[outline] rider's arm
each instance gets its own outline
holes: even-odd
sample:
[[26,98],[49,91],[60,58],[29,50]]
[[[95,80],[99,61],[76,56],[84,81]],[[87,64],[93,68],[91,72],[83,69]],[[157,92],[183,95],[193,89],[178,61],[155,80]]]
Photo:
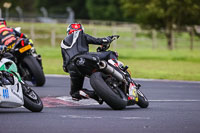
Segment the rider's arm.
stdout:
[[109,36],[105,38],[96,38],[87,34],[84,34],[85,37],[89,45],[90,44],[97,44],[101,45],[102,44],[106,44],[111,42],[111,38]]
[[22,33],[17,31],[13,28],[13,30],[15,34],[16,35],[21,38],[27,38],[25,34]]

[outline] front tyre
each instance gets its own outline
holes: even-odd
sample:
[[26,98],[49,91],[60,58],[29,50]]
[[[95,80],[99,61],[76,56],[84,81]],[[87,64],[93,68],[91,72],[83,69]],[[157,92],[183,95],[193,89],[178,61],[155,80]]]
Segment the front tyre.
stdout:
[[[97,72],[93,74],[92,75],[90,78],[90,83],[93,88],[99,97],[100,96],[112,109],[117,110],[121,110],[125,108],[126,108],[127,104],[127,100],[125,95],[124,94],[118,87],[114,88],[112,88],[105,80],[107,79],[103,78],[103,74],[99,72]],[[110,82],[111,84],[113,83],[111,82]]]
[[33,56],[27,55],[29,56],[25,56],[23,60],[22,66],[26,69],[27,69],[30,75],[29,76],[31,79],[30,80],[34,85],[39,86],[43,86],[45,82],[45,78],[42,68],[37,60]]
[[142,108],[146,108],[150,105],[149,104],[148,100],[143,93],[139,90],[138,91],[138,100],[137,105],[141,107]]
[[24,107],[33,112],[41,112],[43,108],[43,104],[40,98],[31,88],[27,88],[27,86],[23,86],[25,85],[22,86],[26,88],[23,88],[24,103]]

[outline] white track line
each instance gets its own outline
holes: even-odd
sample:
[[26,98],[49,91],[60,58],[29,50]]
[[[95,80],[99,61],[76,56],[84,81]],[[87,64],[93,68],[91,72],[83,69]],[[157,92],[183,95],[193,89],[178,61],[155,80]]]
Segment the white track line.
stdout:
[[[95,100],[91,99],[85,99],[78,101],[71,100],[73,99],[69,96],[62,96],[60,97],[56,97],[56,99],[59,99],[65,101],[76,103],[83,105],[99,105]],[[162,99],[164,100],[159,99],[157,100],[149,100],[149,102],[200,102],[200,99]]]
[[151,102],[200,102],[200,100],[196,99],[176,99],[170,100],[167,99],[163,100],[148,100]]
[[[160,79],[149,79],[137,78],[133,78],[134,80],[147,81],[153,81],[168,82],[174,82],[189,83],[199,83],[200,85],[200,81],[190,81],[178,80],[174,80]],[[46,77],[65,77],[69,78],[69,75],[65,75],[51,74],[45,74]]]
[[117,119],[130,120],[148,120],[151,118],[149,117],[131,117],[133,116],[129,117],[112,117],[98,116],[84,115],[60,115],[61,118],[65,118],[78,119],[104,119],[106,118],[111,119],[109,118],[115,119],[113,118]]
[[121,119],[130,120],[149,120],[151,118],[149,117],[120,117]]

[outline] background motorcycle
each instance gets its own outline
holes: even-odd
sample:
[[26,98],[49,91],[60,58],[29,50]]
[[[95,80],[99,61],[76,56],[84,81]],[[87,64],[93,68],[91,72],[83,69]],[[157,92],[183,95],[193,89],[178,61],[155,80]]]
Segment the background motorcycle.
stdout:
[[23,80],[27,81],[31,81],[34,85],[39,86],[43,86],[45,83],[45,77],[43,71],[42,65],[42,61],[41,56],[37,54],[35,48],[34,48],[32,43],[28,40],[30,39],[23,38],[19,38],[17,42],[10,46],[8,46],[9,52],[13,55],[13,59],[12,60],[17,64],[18,68],[20,74],[23,79]]
[[[119,110],[126,108],[126,106],[132,105],[136,104],[142,108],[147,108],[149,104],[148,100],[145,96],[139,89],[141,85],[136,83],[131,77],[131,76],[127,70],[129,68],[126,66],[120,65],[120,63],[115,63],[115,62],[111,60],[107,61],[103,60],[100,60],[99,57],[91,54],[87,54],[85,55],[80,55],[76,56],[73,60],[73,62],[75,66],[83,76],[86,76],[90,78],[90,83],[92,87],[95,91],[98,96],[109,105],[112,109]],[[96,48],[98,52],[106,51],[110,46],[110,44]],[[111,36],[112,40],[118,39],[120,37],[117,35],[113,36]]]
[[42,111],[43,107],[43,104],[40,98],[29,86],[24,83],[19,74],[17,71],[17,67],[13,61],[9,59],[3,58],[1,57],[5,56],[5,55],[1,53],[0,56],[0,107],[3,108],[11,108],[23,106],[29,110],[33,112],[38,112]]

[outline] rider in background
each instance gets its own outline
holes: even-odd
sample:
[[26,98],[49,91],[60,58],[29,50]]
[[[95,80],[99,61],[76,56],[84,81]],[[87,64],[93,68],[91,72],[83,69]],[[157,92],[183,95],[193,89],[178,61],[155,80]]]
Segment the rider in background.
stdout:
[[[10,48],[15,44],[18,39],[19,38],[26,38],[26,35],[17,31],[13,28],[11,28],[7,27],[6,22],[4,18],[0,18],[0,45],[4,45],[8,47],[9,48],[10,46]],[[24,43],[28,43],[28,41],[30,40],[26,39],[24,41]]]
[[67,35],[64,40],[62,40],[61,44],[61,48],[63,60],[63,69],[64,71],[69,73],[70,75],[71,87],[70,96],[71,94],[73,100],[80,100],[84,98],[92,98],[99,102],[101,104],[103,103],[95,93],[94,91],[83,89],[84,76],[81,75],[76,69],[74,63],[70,61],[77,55],[89,54],[96,55],[101,59],[106,59],[104,60],[113,59],[113,60],[117,59],[117,55],[116,53],[112,51],[98,52],[89,52],[89,44],[104,45],[111,43],[112,39],[110,36],[103,38],[96,38],[84,33],[84,29],[82,25],[78,23],[73,23],[68,26],[67,31]]

